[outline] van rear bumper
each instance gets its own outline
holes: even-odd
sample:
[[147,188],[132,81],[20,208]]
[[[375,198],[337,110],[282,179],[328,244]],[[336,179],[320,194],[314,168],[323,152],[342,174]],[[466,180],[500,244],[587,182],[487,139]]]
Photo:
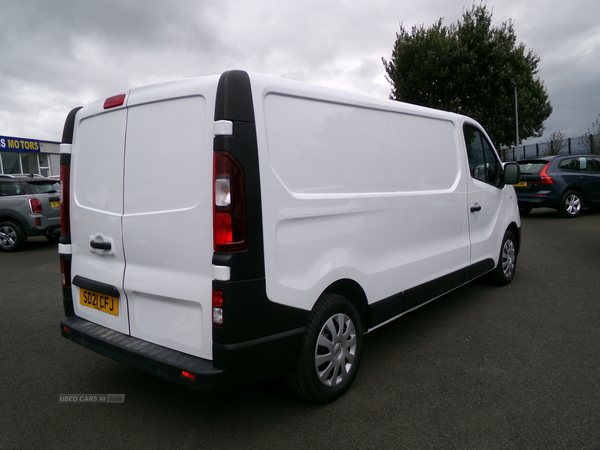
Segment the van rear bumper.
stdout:
[[[199,390],[214,390],[223,387],[225,376],[224,371],[214,367],[211,361],[173,350],[124,334],[77,317],[64,317],[61,321],[61,332],[62,336],[84,347],[117,361],[128,365],[142,371],[166,380]],[[183,370],[196,376],[195,380],[184,378],[181,374]]]
[[[295,329],[273,335],[236,344],[213,344],[213,352],[224,368],[216,367],[212,361],[190,355],[139,339],[116,331],[75,316],[61,318],[61,335],[73,342],[107,357],[163,379],[197,390],[206,391],[235,388],[278,377],[291,372],[295,366],[299,346],[304,332],[304,328]],[[193,375],[195,380],[182,376],[183,371]]]

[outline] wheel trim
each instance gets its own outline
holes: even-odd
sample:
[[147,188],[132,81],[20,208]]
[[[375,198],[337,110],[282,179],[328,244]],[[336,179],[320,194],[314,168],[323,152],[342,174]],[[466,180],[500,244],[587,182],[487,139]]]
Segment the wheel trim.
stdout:
[[348,378],[354,364],[356,354],[357,342],[356,330],[354,324],[350,318],[344,314],[340,313],[333,316],[326,321],[321,330],[317,339],[315,350],[315,367],[318,378],[321,383],[328,387],[333,387],[338,385]]
[[566,199],[565,204],[565,208],[568,214],[570,215],[574,215],[580,212],[581,208],[581,200],[579,196],[575,194],[570,194]]
[[512,276],[515,266],[515,245],[511,239],[506,240],[502,249],[502,269],[503,273],[506,278],[510,278]]
[[17,234],[15,230],[11,227],[7,226],[0,228],[0,247],[7,249],[11,248],[16,244],[17,238]]

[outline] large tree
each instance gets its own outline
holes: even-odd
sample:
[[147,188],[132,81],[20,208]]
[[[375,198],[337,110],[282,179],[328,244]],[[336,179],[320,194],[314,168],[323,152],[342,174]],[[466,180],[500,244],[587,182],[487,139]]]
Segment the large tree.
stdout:
[[517,45],[512,21],[505,22],[499,27],[492,27],[492,14],[484,4],[465,10],[461,21],[447,27],[442,24],[443,18],[426,30],[424,25],[413,27],[410,35],[401,23],[390,61],[383,60],[388,79],[393,86],[390,98],[434,108],[447,110],[470,116],[479,121],[486,129],[497,146],[508,146],[515,143],[515,86],[518,93],[519,138],[524,139],[542,136],[544,122],[552,110],[544,84],[537,76],[539,57],[521,43]]

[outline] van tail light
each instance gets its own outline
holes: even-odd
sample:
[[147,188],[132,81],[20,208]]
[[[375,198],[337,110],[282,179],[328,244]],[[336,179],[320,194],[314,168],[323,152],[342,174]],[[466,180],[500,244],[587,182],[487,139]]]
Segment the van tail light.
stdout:
[[35,198],[29,198],[29,203],[30,209],[32,214],[42,214],[42,205],[39,199]]
[[532,184],[553,184],[554,182],[553,178],[547,174],[547,171],[550,164],[547,164],[542,170],[540,173],[540,181],[532,182]]
[[215,252],[230,252],[243,251],[248,249],[245,180],[243,170],[235,158],[229,153],[222,151],[214,152],[213,169],[213,226],[214,248]]

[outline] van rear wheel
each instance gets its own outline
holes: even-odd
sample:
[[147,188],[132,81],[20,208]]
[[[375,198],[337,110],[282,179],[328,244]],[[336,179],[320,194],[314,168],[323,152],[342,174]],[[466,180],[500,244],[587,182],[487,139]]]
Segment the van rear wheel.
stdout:
[[354,380],[359,368],[362,352],[363,336],[364,332],[362,320],[358,311],[354,304],[344,297],[336,294],[324,294],[319,300],[310,314],[307,324],[296,368],[293,373],[286,377],[286,382],[291,391],[300,397],[311,402],[321,404],[330,402],[336,399],[346,392]]

